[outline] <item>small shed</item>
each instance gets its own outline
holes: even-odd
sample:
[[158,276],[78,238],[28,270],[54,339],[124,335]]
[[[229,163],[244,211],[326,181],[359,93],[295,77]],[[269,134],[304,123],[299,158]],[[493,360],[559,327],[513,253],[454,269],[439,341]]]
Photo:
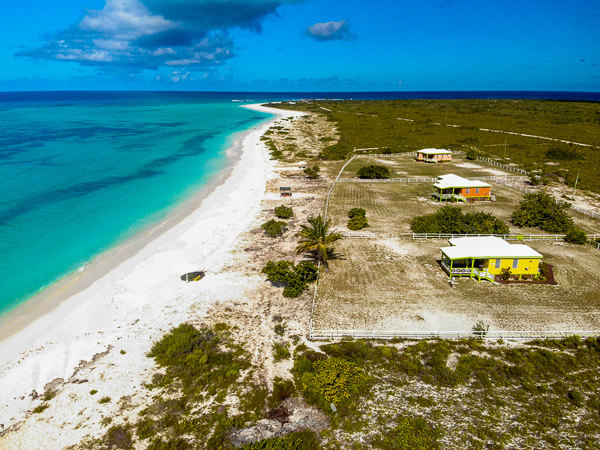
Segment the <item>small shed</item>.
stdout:
[[416,161],[422,161],[431,163],[446,162],[451,161],[452,156],[452,152],[448,150],[442,149],[429,148],[425,149],[416,151]]
[[479,281],[483,278],[493,281],[495,276],[501,274],[503,269],[509,269],[512,275],[536,277],[539,273],[539,266],[544,256],[525,244],[511,244],[498,237],[492,236],[485,237],[467,237],[453,238],[449,240],[451,246],[441,248],[442,256],[441,265],[445,272],[451,277],[459,276],[476,277]]
[[472,180],[458,176],[454,174],[448,174],[439,176],[434,184],[434,191],[432,195],[439,201],[456,201],[471,202],[477,200],[490,200],[490,193],[491,185],[487,183],[477,180]]
[[292,195],[291,187],[280,187],[280,196],[283,197],[291,197]]

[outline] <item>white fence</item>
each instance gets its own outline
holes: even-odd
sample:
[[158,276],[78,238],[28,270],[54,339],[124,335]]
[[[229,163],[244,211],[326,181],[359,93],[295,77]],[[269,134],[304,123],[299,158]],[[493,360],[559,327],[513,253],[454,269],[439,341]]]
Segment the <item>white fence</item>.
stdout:
[[515,340],[558,339],[576,335],[583,338],[600,336],[600,331],[512,331],[508,330],[504,331],[497,331],[491,330],[487,332],[471,331],[403,331],[385,330],[381,331],[373,330],[311,330],[310,335],[310,340],[330,340],[346,338],[363,339],[464,339],[470,338]]
[[[422,183],[435,183],[438,178],[425,178],[398,178],[376,179],[346,178],[340,178],[337,182],[344,183]],[[508,186],[513,187],[513,183],[510,181],[523,181],[529,178],[525,176],[517,176],[506,175],[502,176],[492,176],[470,177],[465,177],[469,180],[476,181],[488,181],[497,182]],[[517,185],[514,185],[517,189]]]
[[478,156],[477,160],[483,161],[493,165],[504,169],[507,170],[524,175],[528,175],[527,171],[508,165],[499,163],[496,161],[489,158],[482,157]]
[[[400,233],[391,239],[404,239],[427,240],[432,239],[447,240],[452,238],[467,237],[498,237],[507,240],[532,241],[561,241],[565,239],[565,234],[544,235],[500,234],[462,234],[440,233]],[[373,232],[348,232],[343,234],[343,238],[356,239],[376,239],[380,237]],[[600,234],[588,235],[588,239],[595,247],[600,248],[600,244],[593,242],[600,239]]]

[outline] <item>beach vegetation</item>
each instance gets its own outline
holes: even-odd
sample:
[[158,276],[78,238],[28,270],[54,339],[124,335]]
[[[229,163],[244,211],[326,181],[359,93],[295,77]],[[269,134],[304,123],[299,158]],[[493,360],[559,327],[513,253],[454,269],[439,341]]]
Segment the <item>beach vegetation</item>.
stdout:
[[90,395],[95,395],[98,391],[95,389],[93,389],[89,391]]
[[130,425],[114,425],[108,429],[101,440],[101,443],[104,448],[113,449],[129,449],[133,448],[133,437]]
[[367,165],[369,166],[364,166],[358,169],[357,173],[360,178],[373,179],[385,179],[391,177],[391,173],[388,167],[380,165]]
[[283,219],[289,219],[293,217],[293,211],[292,207],[287,206],[283,205],[281,205],[275,208],[275,214],[278,218]]
[[124,355],[125,353],[126,355],[126,351],[122,349],[120,350],[120,354]]
[[585,159],[585,156],[583,152],[579,150],[573,145],[567,146],[553,146],[548,149],[546,153],[546,157],[551,160],[565,161],[569,161]]
[[424,419],[420,417],[401,416],[395,420],[396,426],[388,430],[375,439],[373,443],[376,448],[388,450],[432,450],[440,448],[439,441],[440,433]]
[[308,287],[308,283],[316,282],[317,276],[317,268],[313,263],[305,261],[295,264],[291,261],[282,260],[277,262],[269,261],[262,270],[262,273],[266,275],[268,280],[275,285],[284,287],[283,293],[284,297],[288,297],[292,298],[297,297]]
[[288,345],[281,343],[276,343],[278,342],[274,343],[274,353],[273,355],[276,362],[287,359],[289,359],[291,356],[288,346]]
[[286,222],[282,221],[277,221],[272,219],[262,224],[261,226],[265,231],[265,232],[269,237],[274,238],[279,236],[283,234],[286,229]]
[[43,401],[48,401],[52,399],[57,395],[57,391],[52,389],[49,389],[45,391],[43,396],[42,397]]
[[581,245],[586,244],[588,240],[587,235],[584,230],[579,227],[573,226],[567,233],[565,237],[565,241],[571,243]]
[[435,213],[413,218],[411,222],[411,230],[416,233],[484,234],[505,234],[509,233],[509,227],[503,221],[492,214],[482,211],[463,213],[461,208],[457,206],[447,205],[441,208]]
[[314,164],[312,167],[308,167],[304,169],[304,173],[306,174],[308,178],[315,179],[319,178],[320,167],[318,165]]
[[342,234],[335,231],[331,231],[331,220],[325,221],[320,215],[316,217],[308,219],[308,224],[301,225],[301,230],[298,234],[300,237],[300,242],[295,251],[299,254],[308,252],[313,254],[319,262],[320,261],[326,268],[329,259],[336,256],[332,248],[332,244],[343,237]]
[[276,376],[273,383],[273,390],[271,395],[268,401],[270,408],[274,408],[280,405],[284,401],[292,396],[296,393],[294,382],[291,380],[284,380]]
[[369,226],[367,217],[366,216],[366,211],[362,208],[352,208],[348,213],[349,220],[347,225],[349,229],[354,231],[359,230],[365,228]]
[[35,414],[38,414],[42,412],[47,409],[50,405],[47,403],[43,403],[33,408],[32,412]]
[[561,233],[568,232],[573,226],[573,221],[566,211],[571,206],[567,203],[559,202],[551,195],[544,191],[527,194],[512,214],[511,219],[513,224],[519,227],[538,227],[545,231],[552,233]]
[[285,333],[286,329],[286,325],[281,323],[277,323],[274,327],[274,332],[280,336],[283,336]]
[[318,439],[314,433],[310,431],[299,431],[281,437],[277,437],[263,440],[240,447],[243,450],[317,450],[321,447]]
[[476,150],[472,149],[470,149],[466,151],[466,159],[469,160],[477,160],[477,155],[478,157]]
[[100,404],[103,404],[111,402],[111,397],[109,396],[104,396],[98,400],[99,405]]

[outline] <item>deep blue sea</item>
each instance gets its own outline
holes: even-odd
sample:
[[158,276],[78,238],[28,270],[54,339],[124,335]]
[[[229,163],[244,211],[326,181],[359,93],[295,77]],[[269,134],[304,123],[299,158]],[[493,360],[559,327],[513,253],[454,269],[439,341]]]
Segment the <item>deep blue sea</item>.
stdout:
[[144,227],[165,217],[172,208],[202,187],[226,166],[225,152],[235,133],[254,127],[270,116],[241,108],[235,100],[262,101],[309,98],[349,99],[482,98],[529,98],[580,101],[600,101],[600,93],[554,92],[424,92],[278,93],[107,92],[0,92],[0,314],[6,312],[61,277],[79,269],[96,255],[123,241]]

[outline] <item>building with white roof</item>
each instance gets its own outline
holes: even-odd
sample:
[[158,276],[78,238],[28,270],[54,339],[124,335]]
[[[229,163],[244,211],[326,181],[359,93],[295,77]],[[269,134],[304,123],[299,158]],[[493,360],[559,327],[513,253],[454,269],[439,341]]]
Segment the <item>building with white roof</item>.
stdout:
[[451,161],[452,153],[451,151],[443,149],[428,148],[416,151],[416,160],[434,163],[441,162],[447,162]]
[[467,276],[471,278],[475,277],[479,280],[484,279],[493,280],[496,275],[500,275],[502,271],[508,269],[512,275],[524,278],[533,278],[539,274],[539,268],[543,255],[526,245],[522,244],[511,244],[498,237],[488,236],[484,237],[467,237],[453,238],[449,240],[451,246],[441,248],[442,256],[441,266],[451,278],[455,276]]
[[433,196],[440,201],[448,200],[451,201],[463,201],[463,202],[479,200],[490,200],[490,193],[491,185],[487,183],[477,180],[472,180],[453,174],[440,175],[434,185],[434,191]]

